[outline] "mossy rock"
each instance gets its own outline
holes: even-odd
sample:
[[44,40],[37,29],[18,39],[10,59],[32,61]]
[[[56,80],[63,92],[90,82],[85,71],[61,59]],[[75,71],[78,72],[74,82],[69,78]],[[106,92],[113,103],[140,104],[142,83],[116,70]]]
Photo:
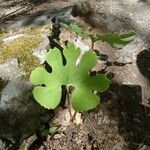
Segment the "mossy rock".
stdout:
[[50,34],[50,31],[46,30],[42,27],[38,27],[34,28],[28,28],[28,29],[16,32],[2,33],[0,35],[0,94],[0,136],[12,142],[20,141],[29,136],[35,133],[40,126],[43,121],[47,121],[47,115],[49,115],[49,112],[35,101],[32,95],[32,91],[33,87],[32,83],[29,80],[30,74],[33,69],[41,64],[41,58],[45,59],[44,58],[49,46],[49,40],[46,34]]
[[[22,68],[25,73],[25,77],[28,78],[29,78],[31,71],[35,68],[40,65],[40,61],[38,57],[34,55],[33,54],[33,50],[39,47],[39,46],[44,40],[44,35],[49,34],[50,32],[50,30],[46,27],[37,27],[33,28],[29,28],[25,30],[20,31],[15,33],[9,34],[11,33],[1,33],[0,38],[1,38],[0,46],[0,64],[4,63],[6,60],[14,58],[17,58],[19,67]],[[3,39],[2,41],[1,39]]]

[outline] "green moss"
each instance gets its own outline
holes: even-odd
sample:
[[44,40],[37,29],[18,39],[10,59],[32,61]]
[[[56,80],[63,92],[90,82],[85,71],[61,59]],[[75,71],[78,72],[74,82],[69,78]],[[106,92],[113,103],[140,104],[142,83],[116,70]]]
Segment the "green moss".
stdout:
[[21,33],[25,33],[29,35],[36,35],[40,33],[40,34],[43,33],[51,33],[51,29],[50,25],[46,25],[41,27],[39,26],[35,27],[26,29],[26,30],[21,31]]
[[26,75],[25,77],[29,78],[31,72],[35,67],[39,66],[39,59],[35,56],[33,54],[32,49],[36,48],[42,41],[41,35],[35,35],[37,36],[25,37],[21,37],[16,39],[9,43],[5,44],[1,44],[0,47],[3,49],[0,52],[0,63],[2,63],[8,59],[13,58],[17,58],[18,60],[19,66],[25,71]]
[[5,33],[0,33],[0,41],[5,38],[7,34]]

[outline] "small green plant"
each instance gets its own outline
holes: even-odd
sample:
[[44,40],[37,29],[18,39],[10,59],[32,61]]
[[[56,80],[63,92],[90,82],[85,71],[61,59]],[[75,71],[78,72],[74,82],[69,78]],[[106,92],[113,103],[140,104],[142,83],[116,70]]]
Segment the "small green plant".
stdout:
[[42,137],[43,136],[47,136],[49,133],[49,128],[51,127],[47,127],[44,125],[42,125],[39,130]]
[[30,79],[35,86],[33,93],[34,97],[37,101],[39,103],[44,107],[49,109],[53,109],[57,107],[59,105],[61,98],[61,92],[62,88],[61,87],[62,85],[66,85],[68,87],[74,87],[72,93],[70,101],[72,106],[75,111],[81,112],[89,110],[95,108],[100,102],[100,98],[96,94],[96,92],[103,92],[107,90],[109,86],[110,82],[110,81],[105,75],[101,74],[94,76],[90,76],[90,70],[97,65],[97,58],[96,54],[92,51],[88,51],[83,54],[79,64],[76,64],[77,60],[78,59],[81,52],[82,51],[73,44],[71,43],[63,50],[63,54],[66,60],[66,65],[63,65],[63,60],[60,50],[56,48],[52,49],[47,53],[46,58],[47,63],[52,67],[52,72],[50,73],[47,72],[44,67],[39,67],[32,71]]
[[109,43],[112,47],[119,49],[123,48],[123,47],[135,39],[135,32],[131,31],[127,32],[117,33],[111,34],[101,35],[97,35],[97,38],[102,41],[105,42]]
[[[32,71],[30,79],[35,86],[33,93],[34,97],[37,101],[39,103],[44,107],[50,109],[54,109],[59,105],[61,98],[61,94],[62,86],[65,85],[68,90],[70,86],[73,90],[71,93],[71,99],[68,100],[71,101],[71,105],[75,111],[82,112],[95,108],[100,102],[100,98],[95,94],[98,92],[103,92],[107,90],[111,81],[104,75],[100,74],[93,77],[90,76],[90,71],[96,66],[97,62],[97,58],[96,54],[92,51],[88,51],[83,54],[81,59],[78,65],[76,63],[81,52],[79,48],[75,47],[75,45],[70,43],[63,51],[64,58],[66,59],[66,65],[63,65],[63,60],[62,55],[59,49],[55,48],[49,51],[46,56],[46,60],[48,64],[52,67],[52,72],[50,73],[46,71],[44,67],[39,67]],[[66,25],[68,24],[61,23],[62,26],[71,31],[75,33],[79,36],[83,38],[90,38],[92,43],[91,48],[93,51],[95,42],[100,41],[107,42],[113,47],[120,49],[127,44],[132,41],[135,37],[135,33],[131,31],[132,32],[128,32],[109,34],[89,34],[82,30],[78,25],[74,24]],[[69,96],[69,89],[68,94]]]
[[42,125],[39,131],[40,131],[41,135],[42,136],[46,136],[50,134],[50,135],[54,135],[57,131],[59,127],[58,126],[48,127],[50,126],[47,127],[46,125]]
[[63,27],[69,30],[74,33],[78,36],[82,38],[86,38],[89,36],[85,33],[87,32],[85,32],[79,27],[80,26],[76,24],[72,24],[72,23],[68,25],[69,24],[61,23],[62,27]]
[[134,40],[135,36],[135,33],[132,31],[119,33],[107,34],[92,34],[86,33],[83,29],[82,31],[81,27],[76,24],[72,24],[68,25],[63,23],[61,23],[62,26],[67,29],[71,31],[72,32],[76,33],[76,35],[82,38],[90,38],[91,42],[91,48],[93,51],[95,42],[99,41],[106,42],[112,46],[113,47],[119,49],[123,48],[125,45]]

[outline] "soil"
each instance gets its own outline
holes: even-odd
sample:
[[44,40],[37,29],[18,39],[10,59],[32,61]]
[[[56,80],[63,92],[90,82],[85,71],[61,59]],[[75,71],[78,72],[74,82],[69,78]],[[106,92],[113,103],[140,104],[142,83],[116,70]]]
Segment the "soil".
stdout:
[[[150,150],[150,136],[149,132],[150,122],[150,108],[144,107],[141,103],[141,91],[139,86],[130,87],[123,85],[119,85],[113,82],[108,92],[101,94],[101,105],[94,110],[88,112],[81,115],[77,114],[73,122],[70,121],[70,116],[69,109],[65,107],[60,107],[54,112],[54,116],[48,124],[50,127],[55,126],[60,126],[55,134],[44,137],[41,136],[39,130],[34,138],[25,139],[22,143],[29,143],[28,150]],[[78,1],[64,0],[30,0],[24,1],[6,0],[0,0],[0,9],[2,10],[0,16],[0,23],[3,29],[4,28],[11,23],[22,18],[32,15],[36,15],[47,10],[51,10],[56,9],[61,6],[62,7],[72,5]]]

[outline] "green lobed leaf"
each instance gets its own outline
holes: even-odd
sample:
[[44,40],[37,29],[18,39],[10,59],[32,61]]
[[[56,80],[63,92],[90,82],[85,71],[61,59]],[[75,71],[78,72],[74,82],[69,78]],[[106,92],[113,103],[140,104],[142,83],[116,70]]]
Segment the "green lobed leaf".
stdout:
[[119,49],[121,49],[122,48],[130,42],[134,40],[135,36],[135,34],[132,30],[131,32],[125,32],[118,34],[120,33],[108,34],[98,34],[96,35],[97,39],[96,39],[97,41],[100,40],[104,42],[110,43],[109,44],[113,47]]
[[52,72],[48,73],[44,68],[40,67],[36,68],[31,74],[31,78],[30,78],[32,82],[35,86],[33,93],[34,97],[37,101],[39,103],[46,108],[51,109],[55,109],[53,108],[57,107],[60,102],[61,96],[61,86],[64,85],[68,86],[72,86],[76,89],[72,92],[71,100],[72,106],[74,110],[79,112],[86,111],[90,109],[95,108],[100,102],[100,98],[92,91],[102,92],[106,91],[109,87],[110,81],[105,75],[97,75],[93,77],[89,76],[90,71],[97,63],[97,58],[96,54],[92,51],[88,51],[84,53],[78,65],[76,65],[76,62],[81,52],[82,51],[73,44],[71,43],[64,49],[63,53],[66,60],[66,65],[64,66],[62,62],[62,57],[60,52],[59,49],[55,48],[49,51],[46,56],[46,60],[48,64],[52,67]]
[[72,32],[77,33],[75,34],[82,38],[86,38],[89,36],[86,34],[87,33],[83,31],[79,26],[79,25],[71,23],[70,25],[64,24],[66,23],[61,23],[62,26],[67,29],[71,31]]
[[62,26],[67,29],[75,33],[79,36],[83,38],[85,38],[89,37],[91,39],[92,43],[94,43],[98,41],[101,41],[109,43],[112,47],[119,49],[123,48],[126,45],[135,39],[135,32],[132,31],[119,33],[109,34],[88,34],[83,30],[76,24],[72,24],[68,25],[63,23],[61,23]]

